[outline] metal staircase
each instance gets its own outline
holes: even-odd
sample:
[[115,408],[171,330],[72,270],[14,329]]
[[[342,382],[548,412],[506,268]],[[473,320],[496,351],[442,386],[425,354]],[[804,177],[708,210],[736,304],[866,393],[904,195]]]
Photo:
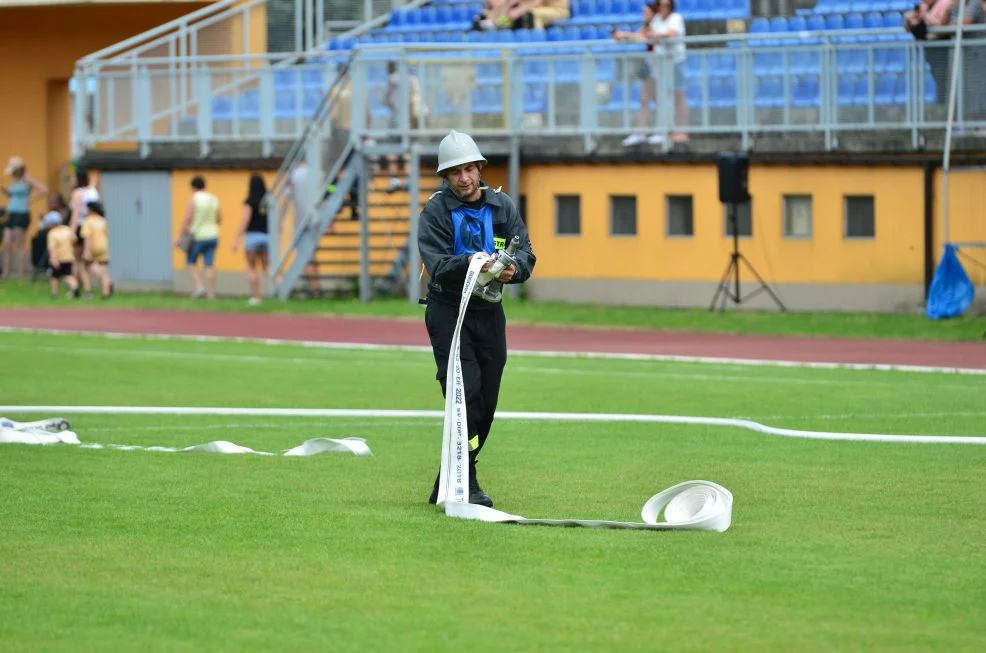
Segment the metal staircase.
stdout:
[[[268,194],[268,211],[271,218],[271,280],[275,295],[282,299],[297,295],[353,295],[367,302],[372,296],[405,293],[414,300],[419,286],[408,281],[417,277],[416,222],[420,207],[438,187],[438,179],[427,175],[423,185],[416,152],[412,144],[375,145],[355,139],[348,129],[336,128],[333,117],[342,102],[349,101],[344,90],[349,82],[348,61],[323,99],[313,119],[298,142],[289,151]],[[303,162],[308,167],[303,189],[292,183],[293,171]],[[404,168],[397,172],[396,161],[405,160]]]

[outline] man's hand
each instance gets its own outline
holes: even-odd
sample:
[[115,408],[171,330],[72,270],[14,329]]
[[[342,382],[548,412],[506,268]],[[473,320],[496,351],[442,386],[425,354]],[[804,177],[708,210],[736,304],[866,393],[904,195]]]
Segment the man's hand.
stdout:
[[516,267],[513,263],[504,268],[496,278],[496,279],[502,283],[509,283],[514,277],[516,273]]
[[[480,270],[480,272],[488,272],[493,264],[494,258],[489,258],[484,264]],[[475,254],[469,256],[468,261],[470,265]]]

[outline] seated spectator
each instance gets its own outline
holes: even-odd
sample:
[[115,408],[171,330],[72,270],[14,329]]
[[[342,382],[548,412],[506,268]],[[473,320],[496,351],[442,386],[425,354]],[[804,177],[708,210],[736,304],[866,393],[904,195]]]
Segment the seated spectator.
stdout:
[[478,22],[474,22],[474,29],[478,25],[479,29],[505,28],[518,29],[543,29],[559,21],[568,19],[571,13],[569,0],[485,0],[489,3],[485,8],[484,15],[479,18]]

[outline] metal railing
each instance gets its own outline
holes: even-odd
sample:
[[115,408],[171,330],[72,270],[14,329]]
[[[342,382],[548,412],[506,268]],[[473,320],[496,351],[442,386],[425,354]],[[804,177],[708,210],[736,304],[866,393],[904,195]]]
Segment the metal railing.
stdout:
[[[523,136],[581,138],[590,150],[599,139],[644,131],[671,148],[671,133],[738,137],[744,147],[753,147],[757,140],[790,133],[819,140],[818,148],[837,149],[843,134],[898,131],[916,148],[923,145],[926,134],[946,128],[945,99],[953,56],[962,58],[956,69],[960,79],[955,129],[986,129],[981,90],[975,67],[986,50],[986,32],[970,30],[957,54],[951,41],[916,41],[896,30],[843,31],[775,35],[767,46],[762,34],[687,38],[683,63],[668,57],[649,57],[642,46],[603,41],[520,43],[478,42],[447,44],[357,44],[338,110],[354,139],[400,137],[402,142],[439,137],[453,127],[488,137]],[[250,140],[260,142],[268,153],[272,143],[299,139],[317,101],[332,84],[348,51],[321,50],[273,55],[203,56],[187,59],[178,78],[170,56],[106,63],[82,81],[93,90],[92,112],[79,140],[86,146],[106,140],[135,140],[143,144],[197,142],[205,153],[210,142]],[[656,92],[642,116],[639,97],[643,79],[655,80]],[[393,74],[387,72],[389,62],[398,62]],[[680,105],[688,106],[686,121]]]
[[[189,124],[195,124],[203,156],[209,153],[208,139],[229,129],[218,124],[229,121],[224,113],[212,124],[203,124],[204,90],[216,98],[232,93],[246,93],[248,103],[263,83],[262,74],[269,68],[291,66],[305,60],[321,61],[331,37],[353,38],[385,22],[392,8],[404,4],[397,0],[366,0],[361,3],[340,3],[323,0],[221,0],[206,7],[91,54],[78,61],[72,86],[76,89],[73,113],[73,148],[76,155],[103,142],[135,141],[146,156],[151,142],[188,140]],[[263,128],[264,152],[269,153],[269,143],[283,138],[275,124]],[[305,122],[299,105],[299,118],[288,140],[296,139]],[[407,6],[419,6],[426,0],[416,0]],[[328,87],[326,83],[317,89],[323,94]],[[234,138],[243,135],[233,126]]]
[[[271,255],[270,272],[275,292],[281,299],[288,296],[314,255],[322,234],[328,230],[353,185],[359,182],[358,168],[350,163],[354,152],[349,130],[341,118],[340,110],[346,107],[346,90],[350,62],[346,61],[341,66],[327,92],[321,95],[313,114],[302,130],[302,134],[287,153],[267,195]],[[326,192],[331,183],[335,192]],[[301,165],[304,169],[302,175],[298,175]]]

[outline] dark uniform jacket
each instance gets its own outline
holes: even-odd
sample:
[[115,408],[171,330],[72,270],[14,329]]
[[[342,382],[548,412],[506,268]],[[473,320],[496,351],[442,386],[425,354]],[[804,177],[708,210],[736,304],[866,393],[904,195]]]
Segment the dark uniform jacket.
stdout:
[[[520,246],[516,252],[517,269],[511,283],[522,283],[531,276],[536,261],[527,230],[512,200],[507,194],[488,188],[483,190],[485,204],[477,208],[479,202],[466,204],[460,201],[449,187],[443,183],[442,189],[432,195],[422,210],[418,226],[418,244],[420,256],[429,276],[429,301],[438,301],[458,306],[471,254],[481,250],[490,255],[506,246],[515,234],[520,236]],[[491,307],[496,305],[474,297],[470,302],[470,308]]]

